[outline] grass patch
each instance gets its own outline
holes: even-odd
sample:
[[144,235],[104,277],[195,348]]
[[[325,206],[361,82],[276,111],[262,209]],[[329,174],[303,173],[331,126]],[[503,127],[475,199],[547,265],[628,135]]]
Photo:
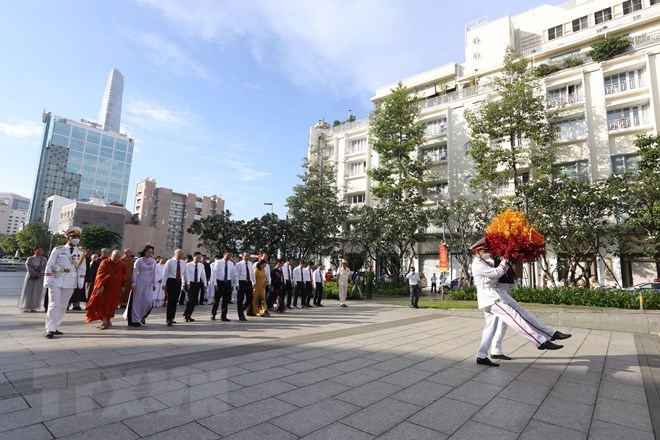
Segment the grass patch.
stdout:
[[[420,308],[448,309],[460,308],[467,309],[476,309],[477,305],[476,301],[454,301],[450,300],[440,301],[424,301],[420,300],[418,304]],[[411,301],[397,301],[390,304],[405,306],[409,306]]]

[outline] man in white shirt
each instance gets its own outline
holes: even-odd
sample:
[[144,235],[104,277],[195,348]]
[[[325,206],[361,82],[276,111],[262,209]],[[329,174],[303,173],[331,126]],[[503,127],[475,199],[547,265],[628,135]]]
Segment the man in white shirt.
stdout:
[[166,320],[167,326],[171,326],[176,323],[174,320],[176,312],[177,303],[182,287],[187,285],[186,278],[186,268],[183,251],[180,249],[176,249],[172,258],[165,263],[163,274],[163,278],[167,282],[163,285],[163,289],[167,292],[168,297],[167,304]]
[[226,250],[222,259],[216,260],[212,269],[211,277],[212,289],[214,292],[214,300],[211,315],[211,320],[215,320],[217,312],[219,306],[221,306],[221,321],[229,322],[231,320],[227,318],[228,306],[231,299],[232,291],[236,289],[238,283],[237,282],[235,267],[234,263],[231,261],[232,253]]
[[250,253],[246,251],[243,254],[243,259],[235,265],[236,275],[236,279],[238,283],[237,310],[239,318],[239,322],[246,322],[247,320],[244,313],[245,308],[252,303],[253,293],[254,272],[253,265],[250,261]]
[[313,277],[315,288],[314,305],[318,307],[324,307],[321,303],[323,296],[323,291],[325,278],[325,274],[323,270],[324,266],[319,263],[316,270],[313,273]]
[[431,282],[431,294],[436,293],[437,293],[437,278],[435,273],[434,272],[430,280]]
[[192,317],[196,305],[197,305],[201,290],[207,286],[206,277],[202,261],[202,254],[195,251],[192,262],[187,263],[186,270],[186,289],[188,296],[188,301],[184,313],[185,322],[192,322],[196,321]]
[[418,274],[415,270],[414,266],[410,266],[409,272],[406,276],[407,281],[408,279],[409,285],[410,299],[411,303],[410,308],[418,308],[419,296],[420,289],[419,284],[420,279]]
[[[286,298],[286,308],[291,309],[291,305],[293,294],[293,273],[292,275],[293,267],[292,268],[293,259],[289,256],[286,261],[282,267],[283,276],[285,284]],[[284,298],[281,299],[284,301]]]
[[299,296],[301,298],[303,308],[304,306],[304,294],[305,288],[303,275],[305,267],[305,263],[301,260],[299,264],[293,271],[293,282],[295,286],[295,290],[293,302],[293,308],[298,308],[297,304]]
[[307,265],[304,272],[305,290],[305,299],[303,302],[303,306],[309,308],[314,308],[311,304],[313,297],[313,266],[314,264],[311,260]]
[[514,329],[522,336],[534,344],[539,349],[557,350],[564,346],[552,343],[550,338],[559,339],[566,339],[572,335],[560,333],[550,336],[541,333],[528,322],[515,308],[503,301],[500,293],[498,280],[508,269],[508,263],[504,259],[496,268],[489,261],[491,257],[489,248],[484,237],[471,247],[474,252],[474,258],[472,264],[472,273],[477,290],[478,308],[484,311],[486,324],[482,333],[481,345],[477,353],[477,364],[491,366],[500,366],[493,362],[486,356],[492,342],[500,319],[510,327]]

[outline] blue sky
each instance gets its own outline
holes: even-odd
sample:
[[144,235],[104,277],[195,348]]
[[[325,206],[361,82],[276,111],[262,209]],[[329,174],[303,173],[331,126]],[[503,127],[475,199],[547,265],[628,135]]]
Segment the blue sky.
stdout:
[[118,68],[125,78],[122,130],[136,140],[127,207],[132,210],[135,184],[144,177],[156,178],[158,186],[201,195],[219,194],[238,219],[250,219],[271,211],[264,203],[271,201],[278,216],[286,215],[285,203],[302,170],[310,126],[323,117],[328,121],[347,119],[349,110],[359,119],[366,118],[372,108],[370,98],[377,88],[452,61],[463,62],[464,24],[483,16],[492,19],[525,11],[544,2],[532,0],[466,0],[459,2],[431,0],[332,0],[150,0],[46,1],[24,0],[4,3],[0,17],[0,146],[1,157],[0,190],[31,197],[38,162],[43,110],[73,119],[97,119],[107,76],[111,68]]

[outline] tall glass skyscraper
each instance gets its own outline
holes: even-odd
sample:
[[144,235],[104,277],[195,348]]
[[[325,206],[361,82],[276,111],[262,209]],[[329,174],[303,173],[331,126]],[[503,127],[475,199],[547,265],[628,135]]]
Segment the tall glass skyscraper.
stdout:
[[81,119],[80,122],[47,113],[43,115],[42,120],[45,125],[42,141],[39,166],[29,213],[29,221],[44,221],[44,205],[48,196],[57,195],[81,201],[87,200],[96,195],[109,203],[115,201],[126,204],[131,165],[134,148],[134,140],[119,132],[123,83],[123,78],[117,69],[113,69],[110,74],[102,109],[106,106],[108,115],[102,116],[109,127],[97,122]]

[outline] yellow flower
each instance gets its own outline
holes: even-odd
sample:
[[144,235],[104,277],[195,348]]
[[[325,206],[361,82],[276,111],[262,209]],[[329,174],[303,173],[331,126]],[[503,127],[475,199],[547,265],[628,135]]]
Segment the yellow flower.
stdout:
[[507,237],[513,236],[517,237],[530,235],[530,230],[533,229],[529,223],[525,215],[519,211],[511,209],[507,209],[495,217],[488,227],[485,233],[497,234],[501,234]]

